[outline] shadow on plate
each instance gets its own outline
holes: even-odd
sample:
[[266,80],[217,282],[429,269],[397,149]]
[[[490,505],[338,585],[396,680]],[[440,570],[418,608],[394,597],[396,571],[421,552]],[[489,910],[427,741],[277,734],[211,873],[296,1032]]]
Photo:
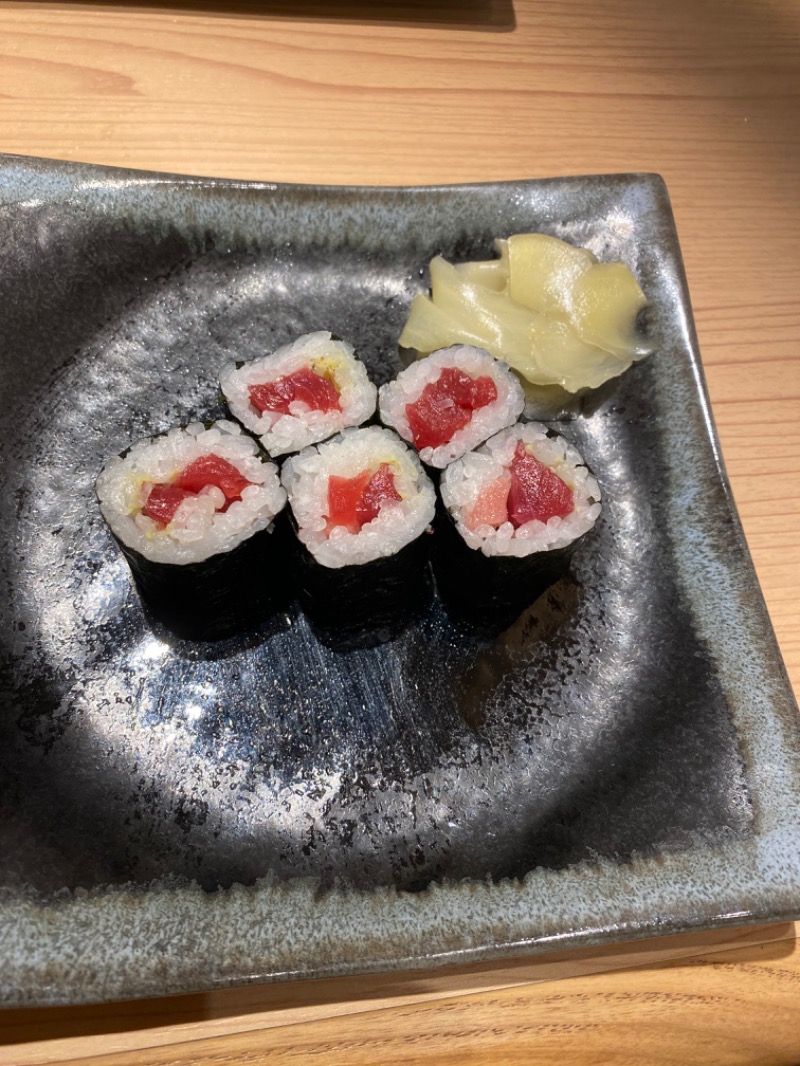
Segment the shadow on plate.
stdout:
[[[512,0],[434,0],[433,4],[425,0],[387,0],[377,3],[372,0],[358,0],[346,3],[327,2],[323,0],[189,0],[180,4],[174,0],[130,0],[124,4],[126,10],[136,7],[216,17],[266,18],[283,18],[295,21],[374,23],[389,25],[423,25],[427,27],[470,30],[478,27],[484,31],[511,32],[517,27]],[[93,7],[112,7],[116,5],[105,0],[95,0]]]

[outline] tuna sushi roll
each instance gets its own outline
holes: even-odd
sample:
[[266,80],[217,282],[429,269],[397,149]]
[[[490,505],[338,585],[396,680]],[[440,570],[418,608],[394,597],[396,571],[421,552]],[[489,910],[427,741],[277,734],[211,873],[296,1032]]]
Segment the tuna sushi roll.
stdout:
[[572,444],[542,424],[521,423],[497,433],[481,447],[448,467],[441,478],[440,491],[447,514],[437,524],[437,549],[434,562],[437,584],[444,603],[454,614],[465,619],[488,620],[503,629],[556,580],[566,573],[574,549],[594,526],[601,511],[601,493],[597,482]]
[[300,600],[313,627],[327,644],[341,649],[380,643],[392,637],[423,609],[430,598],[428,531],[435,515],[435,490],[415,454],[392,432],[376,426],[349,430],[328,442],[307,449],[285,461],[282,473],[298,538],[298,580]]
[[382,387],[379,394],[380,417],[385,424],[394,428],[403,439],[413,444],[426,464],[441,469],[519,418],[525,406],[524,390],[511,370],[484,350],[464,345],[459,345],[437,351],[407,367],[395,380]]
[[150,614],[180,636],[192,639],[217,639],[262,621],[285,600],[285,567],[275,556],[279,547],[273,522],[287,501],[276,466],[260,454],[257,443],[232,422],[222,421],[205,426],[198,422],[137,443],[107,463],[97,479],[96,488],[102,514],[128,562],[141,597]]
[[252,362],[226,366],[220,377],[221,389],[231,412],[250,431],[259,438],[264,449],[272,456],[281,456],[322,441],[349,427],[359,426],[372,416],[376,408],[377,389],[369,380],[365,366],[356,357],[351,347],[328,332],[315,332],[301,337],[271,354]]

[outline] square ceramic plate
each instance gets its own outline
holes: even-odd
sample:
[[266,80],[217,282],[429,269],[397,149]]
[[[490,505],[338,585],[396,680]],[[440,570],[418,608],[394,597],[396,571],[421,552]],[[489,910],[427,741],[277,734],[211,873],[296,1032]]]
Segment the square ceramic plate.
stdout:
[[[261,980],[419,967],[758,920],[783,920],[800,914],[800,749],[797,712],[732,504],[712,427],[668,196],[659,177],[631,175],[420,189],[312,188],[192,179],[7,157],[0,164],[2,483],[0,823],[0,994],[5,1004],[47,1004],[173,993]],[[338,653],[317,642],[296,606],[248,640],[200,645],[171,640],[149,625],[94,501],[93,482],[106,457],[172,424],[221,414],[215,378],[228,359],[253,357],[311,329],[329,329],[352,342],[379,384],[399,370],[396,339],[430,257],[487,258],[493,237],[521,231],[549,232],[631,265],[651,301],[649,329],[656,351],[562,426],[592,466],[604,490],[604,515],[567,576],[500,634],[481,640],[459,629],[435,601],[420,622],[380,647]]]

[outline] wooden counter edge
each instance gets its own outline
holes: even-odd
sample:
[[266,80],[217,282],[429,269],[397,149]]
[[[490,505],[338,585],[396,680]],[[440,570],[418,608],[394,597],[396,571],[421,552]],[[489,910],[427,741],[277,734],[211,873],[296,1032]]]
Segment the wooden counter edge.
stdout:
[[646,970],[667,964],[771,948],[792,959],[791,966],[800,980],[800,954],[794,948],[800,934],[800,922],[741,927],[737,929],[674,935],[624,943],[611,947],[579,949],[462,967],[251,986],[163,998],[70,1007],[11,1009],[0,1012],[0,1066],[36,1066],[102,1057],[102,1062],[111,1062],[110,1054],[124,1062],[146,1050],[173,1048],[177,1056],[179,1047],[274,1029],[459,998],[625,970]]

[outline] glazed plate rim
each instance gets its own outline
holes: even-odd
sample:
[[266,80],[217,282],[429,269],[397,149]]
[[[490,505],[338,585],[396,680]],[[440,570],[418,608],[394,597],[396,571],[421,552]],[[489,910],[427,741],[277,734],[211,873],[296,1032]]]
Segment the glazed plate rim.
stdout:
[[[100,207],[120,189],[129,197],[138,186],[151,186],[151,195],[212,191],[232,202],[242,196],[322,204],[330,197],[356,211],[381,198],[426,197],[466,198],[491,191],[506,197],[540,189],[557,198],[561,189],[627,190],[641,196],[653,216],[642,224],[659,227],[674,273],[675,306],[670,309],[686,355],[693,392],[689,399],[704,426],[700,447],[709,449],[726,502],[731,560],[702,557],[686,565],[713,567],[729,617],[705,618],[719,630],[707,634],[733,666],[735,655],[748,654],[757,681],[733,715],[747,752],[748,783],[755,801],[752,835],[712,846],[699,841],[689,849],[620,864],[605,860],[559,870],[536,867],[521,881],[436,883],[416,894],[383,887],[360,891],[340,885],[320,896],[313,881],[282,882],[270,875],[247,887],[237,885],[208,894],[196,884],[166,879],[149,885],[110,886],[42,899],[32,892],[0,889],[0,1004],[7,1006],[77,1003],[201,991],[250,983],[472,963],[562,948],[608,944],[656,935],[800,919],[800,743],[797,710],[732,498],[712,419],[668,194],[661,177],[650,174],[617,174],[427,186],[335,186],[245,181],[131,170],[17,156],[0,156],[0,208],[31,196],[63,203],[70,187],[79,187]],[[259,929],[262,938],[242,965],[241,929]],[[603,921],[576,921],[572,901],[580,896],[584,912],[602,915]],[[289,917],[291,937],[302,931],[303,946],[279,944]],[[203,947],[213,930],[212,949]]]

